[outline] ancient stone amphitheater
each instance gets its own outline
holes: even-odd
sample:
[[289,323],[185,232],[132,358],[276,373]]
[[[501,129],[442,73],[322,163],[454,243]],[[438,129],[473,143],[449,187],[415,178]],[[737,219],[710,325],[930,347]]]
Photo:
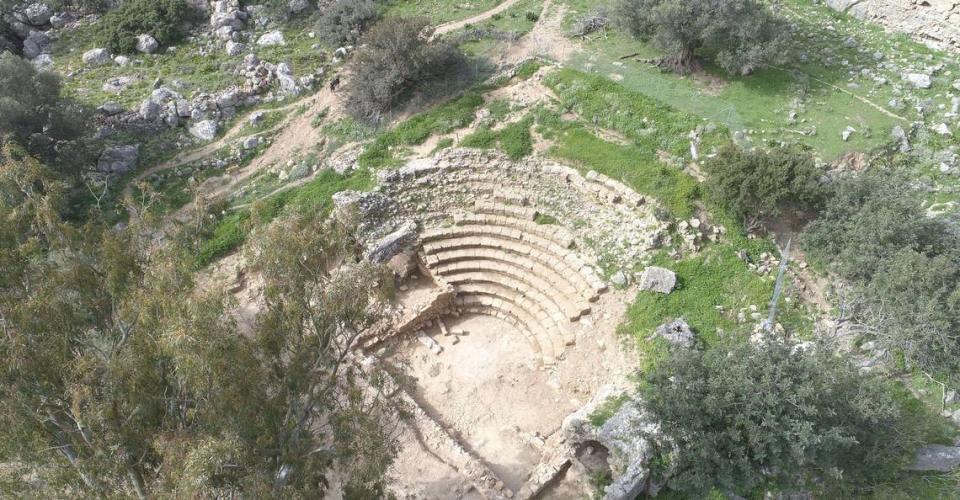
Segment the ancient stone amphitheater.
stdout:
[[655,217],[656,206],[619,182],[592,171],[582,176],[577,170],[535,157],[515,163],[497,152],[455,149],[380,174],[375,191],[338,197],[366,207],[376,220],[362,222],[375,255],[385,246],[405,249],[389,260],[400,282],[390,323],[369,332],[363,342],[365,352],[396,375],[416,416],[396,469],[398,494],[415,497],[448,496],[499,498],[581,495],[585,476],[566,484],[557,478],[571,476],[571,445],[562,429],[563,420],[586,405],[601,388],[625,382],[636,362],[629,350],[620,349],[615,330],[626,308],[627,291],[609,286],[602,277],[603,264],[625,269],[642,265],[650,252],[664,243],[666,224]]

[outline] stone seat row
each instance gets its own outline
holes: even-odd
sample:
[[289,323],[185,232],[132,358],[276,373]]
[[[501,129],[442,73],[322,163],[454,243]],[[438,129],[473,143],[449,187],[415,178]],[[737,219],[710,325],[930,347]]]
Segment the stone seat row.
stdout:
[[547,267],[551,267],[562,275],[569,275],[583,295],[593,302],[601,294],[607,290],[607,286],[594,272],[592,268],[584,263],[575,253],[548,239],[505,226],[484,224],[472,224],[470,225],[438,228],[425,231],[420,235],[428,266],[431,264],[430,256],[438,252],[456,249],[481,247],[499,249],[511,255],[527,256]]
[[507,322],[517,328],[527,339],[533,351],[537,353],[545,366],[555,365],[563,351],[556,352],[555,343],[546,329],[533,317],[513,302],[495,296],[478,293],[459,295],[455,302],[461,313],[471,313],[492,316]]
[[582,315],[590,313],[588,298],[581,295],[579,289],[564,276],[553,269],[523,256],[509,256],[498,250],[489,248],[467,248],[434,254],[435,259],[431,265],[432,272],[441,276],[467,272],[482,271],[492,273],[500,277],[507,277],[521,282],[529,288],[542,292],[563,311],[563,315],[571,321],[577,321]]

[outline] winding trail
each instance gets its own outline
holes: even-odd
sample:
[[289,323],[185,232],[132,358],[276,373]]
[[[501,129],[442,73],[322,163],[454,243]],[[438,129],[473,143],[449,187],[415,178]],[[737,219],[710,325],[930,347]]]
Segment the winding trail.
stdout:
[[[296,117],[288,115],[279,123],[270,129],[244,135],[240,135],[247,123],[246,116],[238,121],[222,136],[216,140],[198,148],[182,152],[171,159],[157,164],[141,172],[128,182],[123,191],[122,198],[131,194],[133,186],[151,175],[160,171],[179,167],[210,156],[233,141],[260,135],[267,135],[277,131],[289,124]],[[317,94],[305,98],[296,100],[277,108],[261,110],[267,112],[282,112],[303,104],[312,99],[316,99]]]
[[[312,126],[311,122],[316,113],[324,109],[328,111],[326,121],[334,121],[343,115],[340,97],[324,85],[318,92],[276,108],[262,110],[268,112],[289,110],[304,106],[309,109],[303,113],[286,115],[277,125],[269,129],[243,135],[247,120],[241,118],[221,137],[198,148],[182,152],[173,158],[150,167],[139,173],[124,186],[121,199],[128,197],[137,184],[155,173],[178,167],[207,158],[232,143],[249,137],[267,135],[279,132],[264,152],[244,168],[230,176],[230,180],[214,188],[207,196],[214,196],[225,193],[263,168],[276,162],[288,160],[293,154],[317,144],[323,139],[319,129]],[[506,58],[512,62],[529,56],[536,52],[545,53],[556,52],[557,46],[568,48],[559,32],[557,19],[562,19],[562,10],[549,19],[542,18],[531,33],[521,39],[516,46],[510,49]],[[436,27],[434,36],[440,35],[461,29],[467,25],[481,22],[507,10],[517,4],[520,0],[505,0],[491,9],[466,19],[442,24]],[[183,215],[193,203],[189,203],[172,216]],[[544,14],[552,3],[548,0],[544,4]],[[131,213],[134,218],[139,215]]]
[[434,31],[434,36],[445,34],[465,27],[468,25],[478,23],[490,18],[508,9],[519,2],[519,0],[505,0],[493,8],[469,18],[462,20],[447,22],[436,27]]

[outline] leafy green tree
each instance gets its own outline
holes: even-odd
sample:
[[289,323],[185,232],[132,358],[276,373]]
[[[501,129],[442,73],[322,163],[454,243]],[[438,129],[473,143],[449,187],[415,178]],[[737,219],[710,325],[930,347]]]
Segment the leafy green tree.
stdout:
[[335,47],[355,44],[360,37],[379,17],[379,10],[373,0],[338,0],[321,11],[318,19],[317,30],[319,37],[327,43]]
[[[122,230],[110,230],[91,224],[78,229],[60,221],[56,208],[63,189],[37,161],[8,145],[5,149],[0,179],[2,211],[0,254],[5,270],[0,287],[0,355],[4,356],[0,394],[1,459],[31,465],[53,497],[82,491],[84,496],[134,496],[146,498],[169,482],[210,489],[218,486],[226,475],[206,477],[191,469],[187,478],[170,479],[177,471],[162,453],[180,441],[195,455],[200,444],[240,434],[248,450],[256,448],[256,407],[264,401],[265,393],[256,382],[258,366],[245,339],[237,335],[224,309],[224,300],[216,295],[192,295],[192,256],[174,244],[168,249],[152,249],[136,224]],[[203,461],[194,457],[189,465],[199,467]]]
[[901,353],[910,365],[949,381],[955,387],[960,386],[960,338],[956,335],[960,328],[960,249],[955,249],[945,254],[931,256],[909,249],[903,249],[884,261],[882,271],[877,273],[865,288],[865,308],[860,317],[866,317],[883,346],[892,352]]
[[720,150],[716,156],[705,163],[705,169],[708,174],[707,187],[714,199],[734,215],[743,219],[748,227],[754,226],[762,219],[781,215],[785,210],[806,212],[815,210],[823,198],[824,190],[820,183],[822,171],[809,153],[793,148],[776,148],[768,151],[759,149],[747,150],[730,143]]
[[374,304],[380,294],[389,292],[389,281],[383,267],[355,261],[356,250],[350,227],[332,221],[321,226],[316,219],[293,216],[275,221],[255,242],[249,251],[251,264],[265,277],[265,306],[256,326],[256,341],[261,362],[268,368],[266,382],[271,389],[270,414],[269,448],[276,451],[271,473],[273,493],[287,496],[296,492],[309,497],[322,494],[327,488],[327,472],[336,463],[348,490],[361,497],[377,496],[383,487],[384,476],[397,451],[392,428],[398,405],[383,392],[384,376],[373,367],[364,368],[352,359],[351,348],[362,331],[379,319]]
[[[146,225],[146,217],[123,228],[105,227],[94,221],[78,228],[59,219],[66,187],[51,170],[11,142],[0,153],[0,341],[0,462],[20,464],[22,471],[36,476],[49,497],[314,497],[328,489],[327,476],[335,466],[351,492],[368,497],[382,491],[384,473],[396,452],[391,425],[399,407],[385,394],[383,374],[358,362],[350,348],[358,333],[378,319],[374,305],[382,270],[354,260],[347,228],[321,228],[312,221],[280,221],[258,241],[254,260],[265,279],[267,304],[250,334],[241,334],[222,290],[198,290],[194,283],[194,253],[189,232],[170,233],[161,247],[153,237],[159,227]],[[9,477],[0,477],[0,497],[36,491]]]
[[409,98],[415,89],[422,89],[425,83],[456,74],[463,65],[465,58],[458,48],[446,41],[431,38],[432,32],[429,21],[421,18],[388,18],[376,24],[362,37],[360,47],[353,57],[346,106],[347,110],[356,118],[370,123],[379,123],[384,115]]
[[835,183],[819,217],[808,226],[803,236],[804,247],[808,256],[835,271],[843,278],[862,284],[868,282],[885,267],[884,261],[906,248],[930,256],[943,254],[960,243],[960,239],[944,217],[928,217],[923,204],[924,195],[902,175],[887,169],[874,169],[857,176],[846,177]]
[[915,444],[915,438],[905,427],[901,411],[879,379],[861,377],[852,366],[822,346],[803,351],[775,341],[758,344],[729,341],[705,352],[677,348],[652,372],[642,386],[643,406],[661,426],[661,458],[669,488],[703,498],[713,487],[745,494],[765,481],[793,482],[803,472],[813,472],[854,484],[898,470]]
[[622,0],[619,9],[621,21],[634,35],[644,40],[651,40],[667,55],[659,61],[660,65],[676,72],[685,73],[699,70],[698,53],[709,54],[720,67],[731,73],[748,74],[763,65],[782,59],[787,47],[788,29],[785,22],[773,15],[767,6],[755,0],[689,0],[680,2],[665,0]]
[[19,143],[26,146],[31,153],[43,155],[47,159],[58,157],[68,158],[73,151],[66,142],[77,140],[85,130],[82,113],[79,108],[62,99],[60,93],[61,89],[59,77],[54,73],[38,70],[29,62],[13,54],[6,52],[0,54],[0,137],[11,136]]

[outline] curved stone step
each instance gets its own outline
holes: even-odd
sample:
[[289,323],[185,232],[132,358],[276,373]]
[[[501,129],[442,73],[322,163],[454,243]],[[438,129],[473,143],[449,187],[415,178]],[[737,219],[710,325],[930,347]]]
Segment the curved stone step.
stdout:
[[469,312],[469,307],[473,305],[483,306],[500,313],[491,315],[502,319],[513,318],[515,322],[514,326],[518,327],[527,337],[536,352],[540,354],[545,365],[554,365],[558,358],[555,342],[543,325],[542,321],[520,306],[507,298],[483,291],[471,291],[459,296],[456,301],[457,305]]
[[562,312],[569,321],[577,321],[581,316],[591,311],[587,301],[580,297],[575,288],[549,268],[545,267],[531,269],[514,260],[502,259],[503,254],[492,250],[482,249],[478,250],[457,250],[436,254],[440,260],[433,269],[437,273],[444,276],[462,272],[474,272],[469,268],[450,268],[451,264],[459,262],[475,262],[472,266],[482,271],[494,274],[498,277],[506,276],[523,283],[530,288],[545,294]]
[[[606,285],[572,252],[561,250],[549,245],[541,246],[542,240],[530,239],[519,239],[519,231],[504,232],[503,228],[490,228],[483,226],[458,226],[425,231],[421,236],[427,266],[433,266],[437,260],[434,254],[450,250],[477,248],[492,248],[514,255],[527,256],[545,266],[553,269],[559,274],[570,277],[574,282],[581,295],[591,301],[597,300],[599,294],[607,290]],[[558,251],[564,251],[566,254],[557,254]]]

